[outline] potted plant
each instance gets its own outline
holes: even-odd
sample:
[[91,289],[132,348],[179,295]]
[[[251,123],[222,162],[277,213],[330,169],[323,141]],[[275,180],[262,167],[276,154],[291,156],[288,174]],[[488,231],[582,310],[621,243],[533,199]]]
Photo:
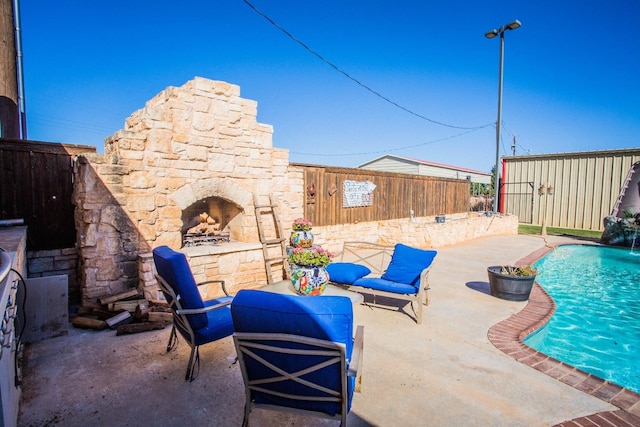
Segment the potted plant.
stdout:
[[301,217],[294,220],[292,225],[292,229],[298,231],[306,231],[311,230],[312,226],[312,222],[306,219]]
[[330,279],[325,267],[331,262],[333,254],[319,246],[313,246],[308,248],[298,247],[289,248],[288,253],[288,261],[290,265],[292,284],[297,293],[301,295],[321,295]]
[[523,301],[528,300],[537,272],[537,270],[531,266],[491,266],[487,268],[491,295],[503,299],[513,301]]
[[290,242],[291,246],[296,247],[310,247],[313,243],[314,237],[311,231],[312,225],[311,221],[304,218],[298,218],[293,221],[292,228],[292,232],[290,238]]
[[288,259],[289,263],[296,266],[317,267],[325,267],[332,261],[333,254],[319,246],[313,246],[309,248],[305,248],[295,247],[290,249]]

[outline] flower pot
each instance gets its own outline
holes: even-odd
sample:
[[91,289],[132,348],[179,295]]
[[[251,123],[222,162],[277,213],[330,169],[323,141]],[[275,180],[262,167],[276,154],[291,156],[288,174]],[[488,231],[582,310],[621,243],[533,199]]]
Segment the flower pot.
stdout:
[[487,268],[491,295],[501,299],[512,301],[524,301],[528,300],[536,276],[519,276],[503,274],[500,273],[502,268],[501,266],[492,266]]
[[302,266],[291,264],[291,280],[294,288],[299,295],[308,296],[321,295],[324,291],[329,280],[329,275],[324,267]]
[[290,243],[292,247],[300,247],[307,248],[313,246],[314,237],[311,231],[307,230],[294,230],[291,234],[290,239]]

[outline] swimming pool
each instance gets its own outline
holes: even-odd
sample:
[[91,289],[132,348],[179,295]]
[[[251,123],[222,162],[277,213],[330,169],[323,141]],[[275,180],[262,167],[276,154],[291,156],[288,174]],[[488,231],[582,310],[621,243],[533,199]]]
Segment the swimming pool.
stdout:
[[631,253],[630,249],[583,245],[562,245],[536,263],[539,273],[536,279],[555,301],[558,308],[546,326],[523,340],[526,345],[566,363],[633,391],[640,392],[640,301],[640,253]]

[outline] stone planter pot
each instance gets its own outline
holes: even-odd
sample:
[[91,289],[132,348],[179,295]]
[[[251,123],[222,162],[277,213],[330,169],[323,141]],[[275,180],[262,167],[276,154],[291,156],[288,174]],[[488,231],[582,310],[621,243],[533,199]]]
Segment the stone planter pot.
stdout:
[[518,276],[502,274],[500,272],[502,268],[501,266],[492,266],[487,268],[491,295],[501,299],[512,301],[524,301],[528,300],[536,276]]

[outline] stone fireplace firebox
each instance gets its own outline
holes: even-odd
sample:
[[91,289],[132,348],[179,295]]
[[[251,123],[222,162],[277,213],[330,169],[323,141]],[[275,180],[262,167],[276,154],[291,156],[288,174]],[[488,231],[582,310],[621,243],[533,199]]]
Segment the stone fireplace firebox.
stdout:
[[193,246],[201,244],[222,243],[230,241],[230,231],[233,227],[233,221],[238,218],[242,213],[242,208],[237,206],[230,202],[219,197],[213,196],[197,202],[182,211],[182,228],[183,246]]
[[[169,86],[126,120],[124,129],[107,138],[103,155],[91,154],[80,157],[76,163],[74,198],[82,283],[83,304],[90,304],[98,297],[138,286],[151,299],[159,296],[153,273],[150,251],[154,246],[165,245],[186,252],[197,281],[224,278],[229,289],[261,286],[267,282],[253,205],[254,196],[265,198],[271,193],[279,202],[280,218],[285,225],[302,215],[303,180],[302,171],[289,165],[287,150],[272,147],[272,126],[257,123],[257,102],[240,98],[240,87],[197,77],[179,88]],[[201,222],[202,215],[212,231],[228,235],[228,241],[213,245],[183,246],[185,234]]]

